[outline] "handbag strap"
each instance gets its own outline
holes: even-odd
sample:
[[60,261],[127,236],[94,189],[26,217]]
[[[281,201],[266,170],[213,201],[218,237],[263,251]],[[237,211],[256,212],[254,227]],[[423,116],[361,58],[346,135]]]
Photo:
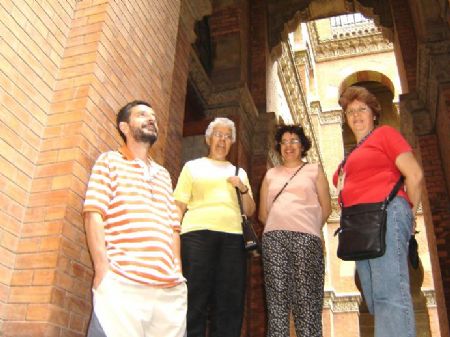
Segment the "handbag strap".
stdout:
[[[235,187],[237,198],[240,210],[241,216],[243,219],[247,219],[247,217],[244,212],[241,198],[241,194],[238,188],[236,187]],[[239,167],[236,164],[236,170],[235,175],[238,176]]]
[[386,206],[392,201],[397,194],[404,181],[404,176],[401,175],[399,179],[393,188],[386,200]]
[[352,147],[350,151],[347,153],[342,161],[339,166],[339,170],[343,169],[348,158],[352,152],[362,145],[373,132],[375,129],[374,127],[370,132],[359,141],[356,145]]
[[286,187],[288,184],[297,174],[307,163],[303,163],[295,172],[288,180],[280,190],[274,198],[272,202],[272,204],[274,203]]
[[[383,206],[387,207],[387,206],[394,198],[397,194],[404,181],[404,176],[401,175],[399,179],[387,197],[384,202],[386,204]],[[340,204],[342,209],[344,206],[343,201],[341,193],[340,192],[340,196],[339,196],[341,201]]]

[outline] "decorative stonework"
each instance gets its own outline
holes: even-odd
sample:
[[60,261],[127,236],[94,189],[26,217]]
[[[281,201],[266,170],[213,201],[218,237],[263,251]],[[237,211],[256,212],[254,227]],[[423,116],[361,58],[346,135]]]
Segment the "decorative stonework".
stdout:
[[414,148],[415,144],[415,140],[416,136],[427,135],[434,132],[432,116],[426,108],[423,102],[419,98],[417,93],[406,94],[400,95],[400,109],[401,113],[400,116],[401,121],[400,123],[401,127],[400,131]]
[[343,121],[342,109],[337,110],[323,111],[322,110],[321,105],[319,101],[314,101],[310,103],[310,107],[311,115],[316,115],[319,117],[319,121],[321,125],[330,124],[338,124],[342,127]]
[[205,102],[210,96],[212,91],[212,84],[198,57],[195,51],[191,48],[190,54],[189,67],[189,77],[194,86],[198,90],[200,95]]
[[[289,0],[268,0],[269,34],[269,49],[274,52],[278,56],[280,41],[287,41],[287,35],[297,27],[300,22],[306,22],[326,17],[355,12],[360,12],[366,16],[372,18],[377,26],[381,26],[381,34],[392,41],[392,31],[393,23],[389,5],[386,0],[321,0],[322,6],[316,6],[312,9],[312,0],[295,1]],[[342,12],[336,12],[335,8],[342,8]]]
[[362,298],[360,294],[336,295],[334,291],[324,291],[324,302],[323,307],[331,310],[332,312],[337,313],[359,312],[359,308]]
[[448,55],[450,55],[450,40],[444,40],[444,41],[424,43],[418,46],[418,67],[417,86],[418,96],[421,102],[423,102],[429,112],[432,125],[434,125],[436,121],[436,113],[438,109],[438,92],[440,84],[450,81],[450,64],[448,61]]
[[312,63],[311,56],[308,50],[298,50],[294,52],[295,59],[295,63],[297,67],[298,66],[304,65],[308,71],[308,72],[312,70],[313,68]]
[[364,26],[356,25],[343,29],[342,32],[336,34],[332,39],[322,40],[318,32],[317,27],[315,22],[311,22],[307,24],[309,34],[311,38],[312,46],[316,62],[320,62],[360,55],[365,55],[385,52],[389,52],[393,50],[393,43],[384,38],[381,29],[377,28],[373,23]]
[[331,206],[332,210],[330,215],[327,221],[329,223],[334,222],[338,222],[340,221],[340,217],[341,211],[338,201],[338,199],[337,195],[332,195],[331,200]]
[[306,103],[305,95],[295,62],[291,46],[290,45],[289,40],[281,43],[281,55],[278,61],[278,74],[281,84],[283,90],[294,122],[302,125],[306,134],[312,139],[312,146],[307,156],[308,161],[313,162],[322,162],[320,152],[319,152],[317,139],[313,128],[309,109]]
[[426,304],[428,308],[437,306],[436,301],[436,295],[434,290],[432,289],[423,289],[422,292],[426,299]]

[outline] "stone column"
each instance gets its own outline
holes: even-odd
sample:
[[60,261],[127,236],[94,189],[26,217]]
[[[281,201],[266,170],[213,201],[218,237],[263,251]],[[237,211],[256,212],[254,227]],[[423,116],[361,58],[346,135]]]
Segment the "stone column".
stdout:
[[334,337],[360,337],[359,311],[359,305],[361,302],[361,295],[352,295],[340,296],[332,295],[331,300],[332,305],[331,310],[333,314],[332,318],[333,322]]

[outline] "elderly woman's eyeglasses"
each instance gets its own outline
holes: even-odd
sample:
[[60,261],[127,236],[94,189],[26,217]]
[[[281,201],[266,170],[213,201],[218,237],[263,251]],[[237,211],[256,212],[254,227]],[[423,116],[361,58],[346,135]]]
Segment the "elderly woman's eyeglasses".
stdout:
[[225,134],[221,132],[215,131],[211,133],[213,134],[212,135],[217,138],[227,140],[232,140],[232,135],[230,134]]
[[300,144],[300,140],[296,139],[291,139],[289,140],[284,140],[280,141],[279,145],[286,145],[290,144],[291,145],[295,145]]
[[352,116],[356,114],[363,113],[367,112],[368,110],[368,108],[366,107],[360,107],[356,109],[346,110],[345,113],[347,116]]

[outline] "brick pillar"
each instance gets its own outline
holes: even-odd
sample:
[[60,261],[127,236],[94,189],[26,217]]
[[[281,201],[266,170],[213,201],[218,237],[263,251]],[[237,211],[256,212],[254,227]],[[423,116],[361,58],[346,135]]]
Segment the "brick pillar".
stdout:
[[[444,100],[438,108],[435,116],[426,109],[417,94],[400,95],[401,125],[401,131],[412,145],[424,171],[424,178],[422,198],[423,214],[434,285],[439,323],[442,336],[447,336],[449,332],[448,328],[449,288],[449,262],[447,257],[450,243],[446,232],[450,226],[450,198],[447,186],[448,178],[448,170],[444,166],[443,157],[450,155],[445,152],[450,150],[448,131],[449,126],[447,104]],[[441,90],[441,99],[445,96],[446,90]],[[436,119],[433,124],[434,116]]]
[[209,0],[192,0],[190,1],[182,1],[181,6],[178,30],[176,42],[175,60],[170,101],[169,114],[169,118],[170,122],[167,127],[167,140],[165,148],[164,162],[166,167],[171,174],[173,183],[177,181],[181,169],[182,159],[182,144],[185,109],[187,86],[187,81],[189,73],[191,45],[197,38],[194,32],[194,24],[212,11]]
[[394,22],[395,41],[394,46],[394,50],[398,66],[403,92],[413,92],[416,87],[417,57],[417,41],[414,29],[411,28],[415,26],[414,25],[410,7],[408,0],[390,0],[392,13]]
[[211,74],[211,80],[215,86],[216,90],[222,90],[240,86],[242,81],[247,80],[247,40],[248,30],[246,26],[248,23],[247,17],[248,13],[247,2],[234,0],[235,1],[228,1],[223,4],[219,2],[215,2],[215,7],[209,21],[214,59],[213,68]]
[[250,43],[250,65],[249,88],[256,106],[260,113],[266,113],[266,101],[267,97],[266,93],[267,73],[268,44],[267,39],[267,5],[265,1],[261,0],[250,0],[250,32],[251,36]]
[[446,178],[443,169],[438,139],[434,134],[417,137],[417,143],[421,156],[421,162],[424,172],[424,182],[425,192],[422,199],[424,208],[424,213],[427,235],[430,248],[430,256],[433,266],[433,277],[435,281],[436,298],[438,307],[438,313],[442,335],[445,336],[445,329],[448,334],[448,309],[450,306],[450,262],[448,258],[450,250],[450,240],[447,234],[450,223],[450,198],[446,186]]
[[89,269],[90,262],[85,242],[81,213],[82,197],[89,169],[84,154],[91,151],[91,146],[81,134],[86,114],[89,86],[93,80],[95,51],[98,47],[102,23],[106,16],[107,2],[90,7],[80,2],[75,10],[73,21],[60,69],[46,123],[28,205],[24,220],[16,258],[9,300],[10,305],[24,304],[23,316],[16,316],[4,322],[3,329],[4,336],[58,336],[71,332],[73,336],[82,336],[87,324],[90,307],[90,283],[92,274]]
[[191,49],[187,31],[181,20],[182,20],[180,15],[180,22],[177,36],[175,61],[172,84],[169,112],[169,118],[170,122],[167,127],[167,134],[164,159],[164,164],[171,174],[172,181],[176,182],[181,169],[182,149],[183,127],[185,105],[187,85],[187,80],[189,69],[189,53]]
[[[161,129],[165,131],[168,125],[169,89],[172,85],[175,44],[179,15],[180,1],[139,0],[135,1],[81,0],[72,3],[74,7],[61,9],[62,13],[44,4],[46,10],[29,20],[23,19],[13,31],[20,32],[26,27],[43,22],[45,18],[53,17],[60,29],[68,29],[68,39],[57,43],[57,50],[51,50],[49,63],[42,56],[42,50],[48,48],[46,40],[41,38],[38,32],[30,33],[26,53],[30,63],[43,78],[56,77],[56,82],[44,86],[32,75],[24,111],[15,108],[18,118],[22,118],[28,124],[19,131],[28,137],[35,138],[37,144],[36,167],[25,171],[31,176],[31,190],[20,231],[14,258],[7,256],[13,266],[7,303],[2,308],[2,324],[0,334],[5,337],[84,336],[90,314],[92,267],[86,244],[81,212],[86,185],[93,162],[99,153],[117,147],[120,142],[115,126],[115,114],[119,107],[133,99],[148,99],[157,111]],[[49,107],[42,111],[33,102],[37,100],[44,102],[47,98]],[[50,42],[55,37],[61,38],[59,30],[46,36]],[[50,96],[45,98],[34,89],[34,84]],[[41,5],[31,1],[27,5],[38,11]],[[33,135],[37,129],[35,124],[38,119],[43,131]],[[22,147],[25,156],[33,156],[26,147]],[[62,15],[68,16],[68,21],[64,23],[58,19]],[[162,152],[154,151],[155,158],[160,161]],[[18,10],[31,14],[24,5]],[[15,40],[4,35],[14,45],[18,46]],[[13,164],[20,168],[22,163],[18,161]],[[22,180],[26,178],[17,174],[16,179]],[[25,73],[13,79],[25,78]],[[38,118],[28,119],[28,113]],[[155,11],[162,15],[154,16]],[[18,211],[12,206],[13,213]]]
[[[261,256],[255,256],[253,254],[249,260],[247,295],[247,306],[246,310],[248,313],[245,323],[247,331],[246,337],[262,337],[266,335],[267,323],[264,286],[263,277],[262,260]],[[258,207],[259,204],[259,192],[262,180],[267,170],[272,164],[268,156],[270,148],[272,144],[273,133],[275,128],[275,113],[260,113],[253,133],[252,146],[251,172],[249,175],[253,189],[254,198]],[[255,222],[255,229],[260,238],[262,235],[263,228],[262,224]]]

